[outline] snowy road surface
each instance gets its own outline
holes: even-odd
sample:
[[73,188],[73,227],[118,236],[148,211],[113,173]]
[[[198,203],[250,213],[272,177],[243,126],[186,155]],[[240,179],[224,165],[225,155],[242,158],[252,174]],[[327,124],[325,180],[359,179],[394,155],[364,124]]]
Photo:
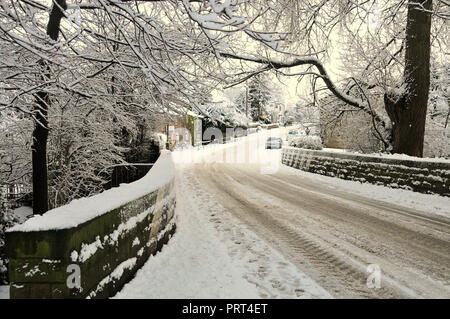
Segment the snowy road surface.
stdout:
[[[259,169],[253,165],[203,164],[194,166],[191,177],[204,192],[214,194],[214,198],[240,221],[293,264],[312,278],[335,297],[380,297],[384,298],[407,297],[425,297],[450,298],[450,220],[444,217],[428,215],[413,210],[335,189],[307,175],[292,174],[290,167],[281,168],[275,175],[261,174]],[[367,266],[371,264],[379,265],[381,272],[381,289],[369,289],[366,284],[368,276]]]
[[162,251],[151,257],[131,282],[127,284],[114,298],[252,298],[331,298],[330,294],[318,285],[301,271],[242,224],[207,192],[203,192],[192,178],[192,171],[188,169],[180,169],[176,178],[177,204],[176,208],[177,224],[177,232]]
[[[242,164],[214,162],[212,152],[204,151],[201,162],[178,165],[177,188],[177,214],[179,227],[175,236],[161,252],[147,263],[117,297],[154,298],[162,297],[183,298],[263,297],[312,298],[334,297],[339,298],[394,298],[401,297],[450,298],[450,220],[449,215],[450,199],[330,178],[303,172],[281,165],[273,165],[268,171],[265,159],[279,164],[280,150],[263,150],[259,145],[258,149],[260,162],[246,160]],[[380,287],[369,288],[366,281],[376,285],[377,268],[380,275]]]

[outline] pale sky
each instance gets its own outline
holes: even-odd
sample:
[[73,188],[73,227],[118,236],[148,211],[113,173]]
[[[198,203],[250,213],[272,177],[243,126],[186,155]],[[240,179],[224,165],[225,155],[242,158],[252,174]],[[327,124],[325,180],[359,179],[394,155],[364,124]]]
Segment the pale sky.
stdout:
[[[280,77],[281,82],[277,80],[274,76],[270,76],[276,84],[282,91],[280,95],[282,104],[283,102],[286,107],[293,107],[296,103],[301,102],[306,97],[312,93],[309,86],[309,81],[305,78],[299,86],[297,82],[298,77]],[[341,64],[338,44],[332,40],[333,42],[334,49],[330,49],[330,58],[328,62],[324,63],[326,69],[333,81],[337,81],[343,78],[342,73],[340,70]],[[214,97],[213,96],[214,101],[218,101],[228,99],[232,103],[241,92],[245,92],[245,84],[225,90],[223,93],[217,91],[213,93]]]

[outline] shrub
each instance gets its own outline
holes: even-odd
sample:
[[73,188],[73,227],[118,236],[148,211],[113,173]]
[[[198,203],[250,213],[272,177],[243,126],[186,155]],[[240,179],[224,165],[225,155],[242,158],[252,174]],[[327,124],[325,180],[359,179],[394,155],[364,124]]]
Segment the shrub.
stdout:
[[322,150],[322,142],[320,137],[318,136],[297,136],[299,137],[295,137],[289,142],[289,146],[291,146],[299,148],[315,150]]

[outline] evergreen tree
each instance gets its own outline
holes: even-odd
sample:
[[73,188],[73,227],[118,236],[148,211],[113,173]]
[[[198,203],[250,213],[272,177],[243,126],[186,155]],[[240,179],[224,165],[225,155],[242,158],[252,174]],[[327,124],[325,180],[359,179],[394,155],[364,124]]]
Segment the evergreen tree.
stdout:
[[250,80],[249,87],[248,105],[249,109],[249,115],[254,122],[261,121],[263,116],[266,112],[266,108],[271,97],[270,91],[267,78],[261,74],[256,76],[255,76]]

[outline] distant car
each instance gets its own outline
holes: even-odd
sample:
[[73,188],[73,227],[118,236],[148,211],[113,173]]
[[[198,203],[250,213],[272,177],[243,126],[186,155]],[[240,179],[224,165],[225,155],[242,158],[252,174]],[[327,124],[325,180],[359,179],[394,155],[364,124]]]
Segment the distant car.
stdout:
[[269,137],[266,142],[265,148],[268,149],[278,149],[282,148],[282,139],[277,137]]

